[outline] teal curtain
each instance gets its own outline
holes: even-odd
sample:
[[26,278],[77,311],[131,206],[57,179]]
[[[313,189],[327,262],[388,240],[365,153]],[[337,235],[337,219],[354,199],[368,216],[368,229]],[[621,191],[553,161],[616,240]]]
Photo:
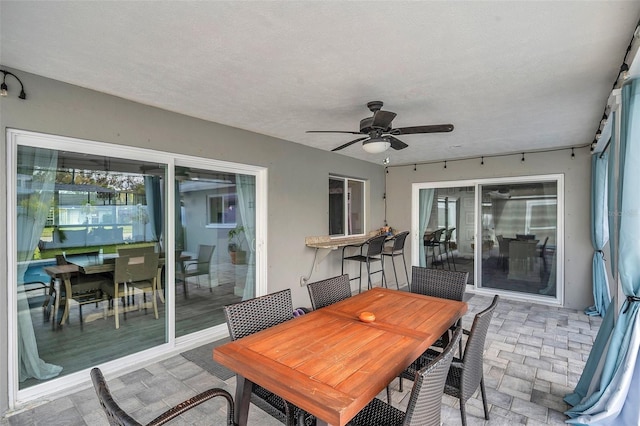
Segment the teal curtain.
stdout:
[[617,260],[618,238],[619,232],[618,223],[620,207],[619,203],[617,187],[616,162],[619,156],[619,149],[616,135],[618,131],[615,126],[617,113],[612,111],[611,118],[613,124],[611,132],[611,136],[608,154],[607,181],[607,193],[609,216],[608,214],[609,240],[610,264],[612,276],[617,276]]
[[419,192],[419,232],[418,236],[419,242],[419,265],[422,267],[426,267],[426,261],[424,243],[424,235],[429,223],[435,194],[435,189],[421,189]]
[[[574,407],[565,413],[572,418],[566,422],[573,424],[594,426],[615,425],[640,425],[640,360],[638,356],[640,351],[640,247],[640,198],[638,194],[638,182],[640,182],[640,148],[640,85],[636,79],[624,85],[622,92],[621,121],[619,155],[619,180],[617,188],[620,208],[619,213],[618,266],[619,280],[626,298],[610,338],[610,342],[603,353],[597,354],[593,348],[590,357],[605,358],[601,373],[593,376],[587,395]],[[601,328],[597,340],[607,331]]]
[[[146,206],[153,235],[152,240],[157,242],[162,246],[163,214],[161,191],[161,180],[159,176],[144,176],[144,181],[146,202]],[[161,248],[160,252],[163,252],[162,247]]]
[[607,152],[600,155],[592,155],[591,201],[591,238],[594,251],[592,263],[592,285],[595,304],[584,311],[588,315],[599,315],[604,317],[611,298],[605,265],[603,249],[609,238],[609,229],[607,195],[607,186],[608,156]]
[[28,179],[30,188],[18,192],[17,207],[17,274],[18,280],[17,293],[19,378],[21,382],[29,378],[44,380],[56,377],[62,371],[62,367],[47,363],[40,358],[27,297],[24,291],[23,280],[24,274],[28,267],[42,234],[53,198],[55,178],[57,166],[58,151],[31,147],[21,146],[18,149],[18,174]]

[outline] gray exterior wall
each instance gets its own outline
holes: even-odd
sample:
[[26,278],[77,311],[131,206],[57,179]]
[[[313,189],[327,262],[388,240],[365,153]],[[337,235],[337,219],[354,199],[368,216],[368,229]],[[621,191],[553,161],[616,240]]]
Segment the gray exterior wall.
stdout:
[[[384,170],[382,166],[341,155],[178,114],[16,70],[12,70],[19,76],[28,92],[28,99],[23,101],[12,95],[0,100],[0,118],[3,146],[0,152],[0,164],[6,165],[6,128],[12,128],[131,146],[246,164],[268,167],[268,292],[291,288],[294,306],[310,306],[307,290],[300,286],[300,277],[309,273],[314,257],[314,250],[305,247],[305,236],[328,235],[328,174],[337,174],[365,179],[369,181],[368,226],[372,230],[383,225]],[[5,413],[8,403],[7,352],[0,350],[0,413]],[[314,272],[312,279],[329,277],[340,273],[339,257],[333,252]],[[0,207],[3,217],[7,207],[7,182],[5,173],[0,173],[0,190],[5,196],[0,198]],[[6,221],[0,223],[0,251],[7,253],[7,236]],[[7,306],[6,280],[0,280],[0,305]],[[7,327],[0,327],[0,347],[6,348],[9,339]],[[0,262],[0,276],[7,277],[6,259]],[[7,310],[3,309],[0,314],[1,324],[7,324]]]
[[[451,181],[471,179],[512,177],[531,175],[564,174],[565,194],[565,225],[564,242],[565,246],[564,295],[565,306],[576,309],[582,309],[593,304],[591,285],[591,268],[593,252],[590,237],[590,156],[588,148],[575,149],[576,159],[570,159],[571,150],[554,152],[526,154],[526,162],[521,163],[521,155],[508,156],[484,159],[484,165],[480,165],[480,159],[448,161],[446,170],[441,163],[417,165],[415,172],[414,165],[399,167],[390,167],[387,175],[387,214],[389,225],[399,229],[411,229],[411,199],[412,183]],[[575,144],[575,141],[567,141],[567,145]]]

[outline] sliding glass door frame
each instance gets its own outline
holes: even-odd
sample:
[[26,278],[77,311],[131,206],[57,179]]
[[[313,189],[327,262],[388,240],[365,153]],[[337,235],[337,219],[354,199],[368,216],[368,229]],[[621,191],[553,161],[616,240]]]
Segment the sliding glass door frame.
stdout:
[[[481,214],[481,188],[486,185],[531,183],[536,182],[557,182],[557,214],[556,285],[556,293],[555,297],[509,291],[484,287],[482,285],[482,262],[475,261],[473,286],[468,286],[474,293],[491,295],[496,294],[512,299],[537,302],[542,304],[563,306],[564,302],[564,174],[549,174],[499,178],[485,178],[469,180],[431,182],[416,183],[412,184],[411,251],[411,257],[412,265],[420,265],[420,248],[419,244],[423,244],[423,236],[419,235],[420,223],[419,225],[420,190],[427,189],[436,189],[456,187],[474,187],[474,240],[479,242],[482,219]],[[482,259],[482,244],[474,244],[474,260]]]
[[[167,166],[166,182],[174,182],[176,164],[255,176],[256,188],[255,283],[255,295],[264,295],[267,290],[267,169],[263,167],[233,163],[148,149],[12,129],[6,129],[7,152],[6,172],[7,192],[6,224],[7,228],[7,273],[6,277],[8,332],[8,359],[9,410],[28,402],[70,390],[87,383],[89,370],[75,372],[23,389],[19,389],[19,380],[17,286],[17,210],[15,201],[17,194],[18,147],[22,146],[106,156],[163,164]],[[117,359],[103,363],[101,367],[105,372],[132,371],[139,368],[143,362],[174,355],[209,341],[226,336],[228,332],[225,324],[177,338],[175,334],[175,286],[167,285],[166,343]],[[166,208],[164,225],[165,245],[167,265],[175,265],[175,243],[173,226],[176,215],[172,208]],[[165,185],[164,196],[166,200],[165,206],[174,206],[175,194],[170,185]],[[174,268],[166,268],[166,282],[175,283]]]

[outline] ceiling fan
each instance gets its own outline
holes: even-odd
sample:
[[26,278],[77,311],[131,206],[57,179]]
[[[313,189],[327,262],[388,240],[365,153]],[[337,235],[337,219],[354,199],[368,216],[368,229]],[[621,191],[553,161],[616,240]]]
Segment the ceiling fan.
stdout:
[[358,142],[362,141],[363,149],[370,153],[380,153],[385,151],[390,147],[396,150],[400,150],[409,146],[394,136],[425,133],[430,133],[451,132],[455,127],[451,124],[429,125],[395,128],[391,128],[391,123],[397,114],[389,111],[382,111],[383,101],[371,101],[366,104],[374,116],[365,118],[360,121],[360,131],[307,131],[307,133],[344,133],[348,134],[365,135],[331,150],[338,151]]

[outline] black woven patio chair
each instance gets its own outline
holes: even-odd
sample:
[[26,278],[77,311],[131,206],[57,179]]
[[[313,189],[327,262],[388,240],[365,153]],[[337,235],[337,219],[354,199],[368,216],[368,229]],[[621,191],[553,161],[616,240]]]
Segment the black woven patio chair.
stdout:
[[[282,291],[251,299],[223,307],[230,336],[232,341],[242,338],[289,320],[293,318],[293,308],[290,288]],[[287,401],[258,385],[253,384],[251,402],[275,418],[288,425],[294,425],[300,409]]]
[[[113,426],[141,426],[142,424],[137,421],[121,408],[111,395],[109,388],[103,375],[99,368],[93,368],[91,371],[91,376],[98,399],[107,417],[109,424]],[[233,426],[234,404],[232,397],[226,390],[219,388],[212,388],[197,395],[181,403],[166,411],[146,425],[151,426],[162,425],[179,416],[185,412],[208,400],[219,396],[227,399],[227,425]]]
[[[454,357],[447,378],[444,390],[446,394],[459,398],[460,402],[460,409],[463,426],[467,425],[465,406],[466,402],[476,391],[480,387],[483,404],[485,419],[489,421],[489,417],[483,375],[483,356],[486,337],[491,320],[499,299],[497,294],[488,308],[476,315],[470,331],[463,330],[464,335],[468,335],[462,360]],[[440,354],[436,351],[428,350],[422,359],[426,362]]]
[[379,399],[375,398],[351,420],[350,425],[357,426],[439,426],[441,418],[441,406],[444,386],[457,344],[461,337],[462,329],[459,325],[454,331],[453,336],[448,345],[441,353],[424,367],[415,373],[414,382],[406,412],[402,411]]
[[314,310],[327,306],[352,296],[349,277],[346,273],[342,275],[307,284],[307,286],[312,306]]
[[[412,280],[410,288],[410,292],[452,300],[463,301],[468,277],[468,272],[463,272],[443,270],[412,266]],[[400,375],[399,380],[399,390],[403,392],[403,378],[412,379],[416,370],[422,367],[420,358]],[[437,340],[432,346],[441,348],[447,345],[447,341],[451,333],[451,329],[442,337]],[[462,344],[460,340],[459,347],[460,354],[462,354]],[[461,323],[458,320],[453,328]]]

